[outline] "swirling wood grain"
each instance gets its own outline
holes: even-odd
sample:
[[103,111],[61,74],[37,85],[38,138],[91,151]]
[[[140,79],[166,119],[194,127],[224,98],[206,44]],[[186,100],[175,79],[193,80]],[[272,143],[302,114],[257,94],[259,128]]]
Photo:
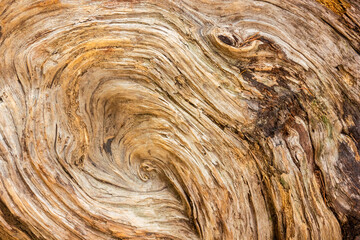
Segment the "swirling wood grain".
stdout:
[[1,0],[0,8],[0,238],[5,239],[339,239],[358,239],[360,235],[360,86],[360,5],[358,1],[332,0],[267,0],[191,1],[139,0],[129,1],[19,0]]

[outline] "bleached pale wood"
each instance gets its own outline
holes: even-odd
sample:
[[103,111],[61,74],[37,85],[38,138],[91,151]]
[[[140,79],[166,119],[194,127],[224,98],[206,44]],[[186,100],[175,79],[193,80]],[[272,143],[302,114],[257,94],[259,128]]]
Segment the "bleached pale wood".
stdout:
[[303,0],[173,1],[154,0],[142,1],[68,1],[0,0],[0,239],[332,239],[358,239],[360,235],[360,89],[359,85],[360,67],[360,6],[358,1]]

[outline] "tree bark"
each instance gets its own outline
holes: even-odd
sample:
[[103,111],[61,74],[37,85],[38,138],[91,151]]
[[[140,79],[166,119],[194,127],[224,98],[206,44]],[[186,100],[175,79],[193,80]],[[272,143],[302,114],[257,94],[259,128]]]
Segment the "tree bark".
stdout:
[[184,0],[84,1],[62,0],[37,1],[31,0],[1,0],[0,8],[0,239],[356,239],[360,238],[360,1],[330,0],[258,0],[198,1]]

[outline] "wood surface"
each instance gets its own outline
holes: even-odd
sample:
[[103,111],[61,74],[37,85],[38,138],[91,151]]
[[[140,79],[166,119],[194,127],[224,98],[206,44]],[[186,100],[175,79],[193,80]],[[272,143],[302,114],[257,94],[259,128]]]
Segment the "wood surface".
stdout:
[[356,0],[138,0],[131,1],[76,0],[0,0],[0,239],[54,239],[58,240],[89,239],[266,239],[360,239],[360,2]]

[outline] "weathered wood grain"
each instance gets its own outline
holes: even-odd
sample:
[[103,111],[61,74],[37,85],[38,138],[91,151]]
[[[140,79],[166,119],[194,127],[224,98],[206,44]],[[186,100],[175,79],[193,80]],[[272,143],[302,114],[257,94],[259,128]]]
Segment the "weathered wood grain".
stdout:
[[19,0],[0,0],[0,239],[333,239],[360,239],[360,233],[360,5],[359,1],[331,0],[266,0],[192,1],[188,0],[88,1],[57,0],[49,1]]

